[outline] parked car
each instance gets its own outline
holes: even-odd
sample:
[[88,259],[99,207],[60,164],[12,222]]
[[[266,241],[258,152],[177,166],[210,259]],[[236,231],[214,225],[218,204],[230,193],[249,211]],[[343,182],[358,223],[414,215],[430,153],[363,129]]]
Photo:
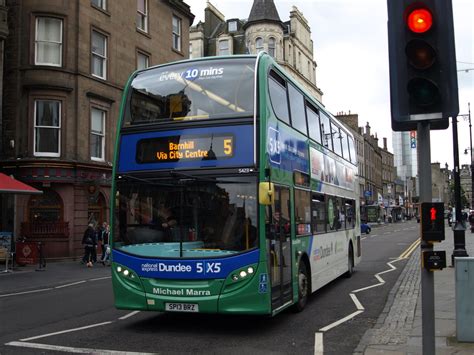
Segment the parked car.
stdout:
[[369,234],[371,232],[371,228],[368,224],[364,223],[361,223],[361,233]]

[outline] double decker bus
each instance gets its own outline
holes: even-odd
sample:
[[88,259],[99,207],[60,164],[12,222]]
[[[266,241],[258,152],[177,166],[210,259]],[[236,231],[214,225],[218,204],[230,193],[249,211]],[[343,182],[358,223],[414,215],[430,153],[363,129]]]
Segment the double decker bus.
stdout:
[[254,55],[204,58],[177,62],[146,69],[133,74],[127,85],[122,102],[113,175],[112,200],[112,277],[116,308],[121,309],[172,312],[232,313],[274,315],[291,306],[298,311],[304,308],[310,294],[343,274],[351,275],[361,256],[359,201],[354,142],[350,133],[275,62],[271,56],[261,53]]

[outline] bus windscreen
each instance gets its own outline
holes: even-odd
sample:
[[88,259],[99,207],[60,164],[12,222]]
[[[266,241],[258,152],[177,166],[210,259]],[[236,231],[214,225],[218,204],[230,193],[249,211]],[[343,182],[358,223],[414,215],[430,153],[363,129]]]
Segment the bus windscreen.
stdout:
[[253,116],[254,98],[254,82],[255,58],[237,58],[223,61],[201,61],[183,63],[147,70],[139,73],[132,81],[130,91],[130,98],[123,122],[123,126],[187,120],[198,120],[234,117],[246,117]]

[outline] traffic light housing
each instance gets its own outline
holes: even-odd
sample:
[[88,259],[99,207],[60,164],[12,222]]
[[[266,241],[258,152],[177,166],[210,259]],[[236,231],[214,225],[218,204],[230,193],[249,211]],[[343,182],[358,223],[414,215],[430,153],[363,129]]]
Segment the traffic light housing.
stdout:
[[441,202],[432,203],[434,202],[422,202],[421,205],[421,236],[424,241],[431,242],[439,242],[445,239],[444,211],[444,204]]
[[405,131],[416,130],[419,121],[430,122],[430,129],[446,129],[449,125],[448,117],[456,117],[459,113],[457,77],[452,6],[452,0],[387,0],[388,12],[388,35],[390,74],[392,129],[396,131]]

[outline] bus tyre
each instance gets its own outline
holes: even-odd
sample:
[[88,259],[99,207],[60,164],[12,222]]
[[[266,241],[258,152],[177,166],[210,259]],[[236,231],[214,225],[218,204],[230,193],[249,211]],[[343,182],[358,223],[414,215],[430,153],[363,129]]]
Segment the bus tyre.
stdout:
[[349,246],[348,259],[348,270],[345,274],[346,278],[350,278],[354,272],[354,258],[352,245]]
[[303,260],[300,260],[298,270],[298,300],[294,307],[294,312],[301,312],[306,306],[309,294],[309,279],[308,272],[306,264]]

